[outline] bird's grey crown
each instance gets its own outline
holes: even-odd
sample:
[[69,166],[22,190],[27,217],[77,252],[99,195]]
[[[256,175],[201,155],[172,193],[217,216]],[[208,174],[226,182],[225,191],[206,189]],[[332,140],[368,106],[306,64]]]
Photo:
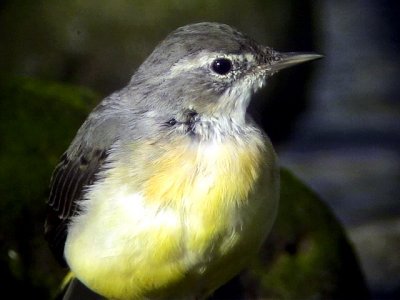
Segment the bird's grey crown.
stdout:
[[202,51],[211,53],[232,54],[238,54],[251,53],[261,63],[274,56],[276,52],[269,48],[263,47],[246,35],[227,25],[223,24],[206,22],[183,26],[177,29],[168,35],[154,50],[140,67],[132,79],[137,80],[146,75],[152,76],[164,73],[176,63],[183,58],[192,56]]

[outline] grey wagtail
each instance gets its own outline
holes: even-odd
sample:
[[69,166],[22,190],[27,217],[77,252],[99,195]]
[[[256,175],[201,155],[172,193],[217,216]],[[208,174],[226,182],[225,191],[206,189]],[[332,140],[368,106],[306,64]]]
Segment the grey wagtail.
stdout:
[[205,298],[243,269],[257,252],[272,227],[277,212],[279,193],[279,174],[275,152],[267,136],[245,113],[253,94],[263,86],[267,78],[281,69],[322,56],[310,53],[281,53],[260,44],[227,25],[215,23],[199,23],[178,28],[160,43],[134,74],[127,86],[104,99],[91,113],[62,157],[52,176],[45,233],[51,248],[60,261],[66,262],[76,278],[90,289],[109,299],[172,299]]

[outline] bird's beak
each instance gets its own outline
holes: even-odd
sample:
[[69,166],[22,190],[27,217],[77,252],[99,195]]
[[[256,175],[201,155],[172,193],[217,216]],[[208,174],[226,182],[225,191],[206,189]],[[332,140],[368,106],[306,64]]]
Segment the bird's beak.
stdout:
[[290,52],[284,53],[276,52],[273,57],[273,59],[267,69],[268,73],[272,74],[280,70],[305,62],[313,60],[322,58],[324,56],[319,54],[313,53],[306,53]]

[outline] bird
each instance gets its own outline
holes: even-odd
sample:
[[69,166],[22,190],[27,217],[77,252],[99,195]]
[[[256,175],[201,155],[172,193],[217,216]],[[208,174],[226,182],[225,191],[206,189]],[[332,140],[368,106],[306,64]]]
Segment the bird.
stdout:
[[277,157],[268,135],[248,116],[247,109],[253,95],[262,88],[271,76],[282,69],[322,57],[315,53],[278,52],[270,47],[260,45],[251,38],[226,24],[203,22],[180,27],[167,36],[138,68],[126,86],[103,99],[92,111],[82,125],[55,169],[51,179],[45,226],[45,238],[58,261],[69,268],[77,280],[90,290],[107,299],[204,299],[245,268],[265,240],[274,222],[279,204],[279,166]]

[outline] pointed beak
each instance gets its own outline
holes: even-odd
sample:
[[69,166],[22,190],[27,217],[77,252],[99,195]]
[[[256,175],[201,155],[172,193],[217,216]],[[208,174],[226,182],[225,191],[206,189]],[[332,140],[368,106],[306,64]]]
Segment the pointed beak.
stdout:
[[271,60],[270,64],[267,69],[269,74],[273,75],[272,74],[280,70],[302,63],[313,60],[319,59],[323,57],[324,56],[319,54],[313,53],[306,53],[290,52],[284,53],[276,52],[273,57],[272,62]]

